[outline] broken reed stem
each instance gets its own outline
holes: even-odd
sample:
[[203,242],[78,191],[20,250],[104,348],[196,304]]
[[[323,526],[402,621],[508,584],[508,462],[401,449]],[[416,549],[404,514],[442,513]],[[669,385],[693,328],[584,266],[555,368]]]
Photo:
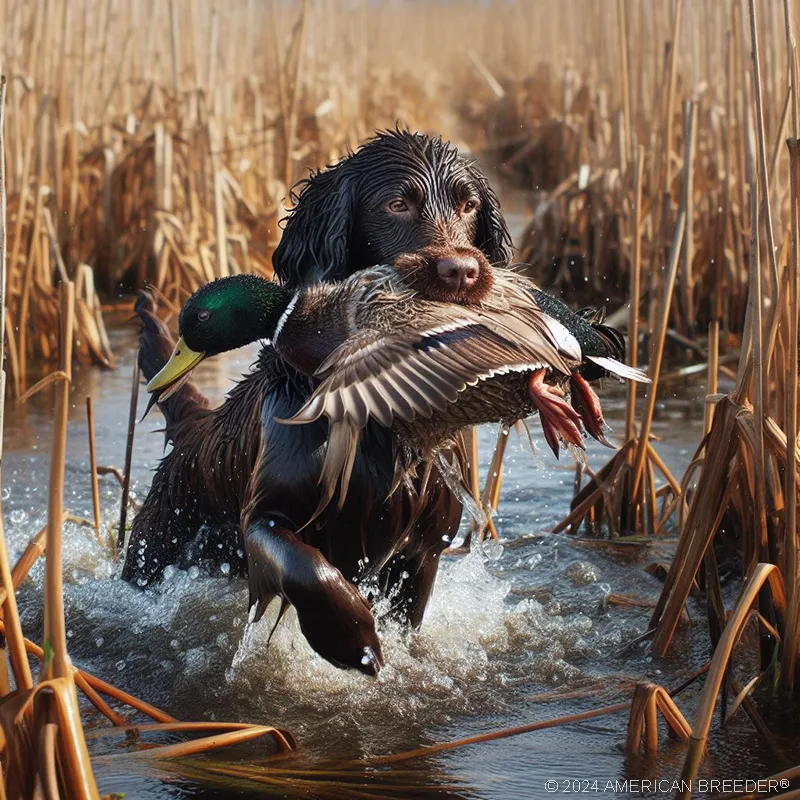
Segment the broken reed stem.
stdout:
[[[637,149],[634,184],[633,253],[631,262],[630,297],[627,350],[627,360],[630,365],[636,367],[638,362],[639,322],[639,310],[641,287],[642,190],[644,159],[644,148],[640,145]],[[628,380],[626,414],[626,441],[635,437],[635,421],[637,382]]]
[[22,583],[35,563],[44,553],[46,549],[46,544],[47,524],[45,524],[32,539],[14,566],[11,573],[12,583],[15,590],[19,588]]
[[517,735],[579,722],[628,710],[631,704],[628,700],[621,703],[557,718],[499,730],[464,738],[459,740],[424,746],[411,751],[382,756],[371,757],[366,760],[369,765],[384,765],[426,756],[472,744],[492,741]]
[[[164,745],[105,756],[106,759],[115,761],[138,759],[159,759],[180,758],[245,742],[268,735],[273,739],[279,751],[285,753],[293,751],[296,747],[293,739],[282,731],[270,726],[252,725],[242,725],[215,735],[189,741]],[[181,729],[181,725],[169,727]],[[224,725],[213,727],[224,727]]]
[[74,677],[75,685],[98,711],[102,714],[115,726],[126,726],[129,720],[114,710],[88,682],[84,677],[75,671]]
[[91,472],[93,507],[93,512],[95,532],[99,541],[101,525],[101,518],[99,492],[99,485],[97,469],[95,429],[93,407],[93,402],[91,397],[87,397],[86,401],[89,442],[90,466]]
[[625,751],[634,755],[639,752],[643,738],[645,745],[645,754],[651,758],[657,757],[659,744],[658,711],[660,711],[668,727],[670,735],[687,740],[691,734],[691,727],[669,693],[659,685],[647,682],[635,685],[628,725]]
[[729,668],[733,650],[743,630],[750,618],[750,610],[764,585],[768,582],[777,597],[784,596],[783,580],[775,564],[760,563],[743,588],[736,605],[729,616],[721,637],[715,649],[711,664],[704,686],[692,731],[689,748],[686,756],[682,773],[682,788],[676,796],[682,800],[690,800],[692,787],[704,754],[718,695],[724,678]]
[[138,355],[138,349],[134,364],[129,411],[129,416],[126,443],[126,449],[123,479],[119,529],[117,547],[118,551],[121,547],[123,554],[127,549],[127,542],[126,527],[128,500],[129,495],[135,427],[138,404],[139,384],[140,375]]
[[[92,688],[150,717],[158,722],[169,723],[177,722],[177,720],[160,709],[141,700],[89,673],[79,669],[75,669],[75,676],[81,678]],[[28,639],[23,639],[23,647],[26,652],[36,658],[43,660],[45,656],[43,648]],[[6,620],[0,620],[0,635],[8,635],[8,625]]]
[[680,212],[675,230],[658,324],[654,340],[653,357],[649,376],[652,382],[648,385],[647,398],[647,405],[643,418],[633,469],[632,489],[630,502],[635,503],[638,496],[655,408],[658,385],[673,293],[680,261],[681,247],[685,231],[686,215],[684,210]]
[[110,697],[159,722],[168,723],[178,722],[175,718],[158,708],[85,671],[79,670],[75,673],[79,675],[94,689]]
[[47,552],[45,565],[44,630],[45,638],[53,649],[53,658],[47,673],[47,678],[63,678],[71,674],[67,655],[63,592],[62,536],[64,513],[63,505],[67,431],[70,395],[75,293],[74,283],[69,281],[60,283],[60,368],[69,378],[56,383],[55,415],[54,420],[49,483],[47,539]]

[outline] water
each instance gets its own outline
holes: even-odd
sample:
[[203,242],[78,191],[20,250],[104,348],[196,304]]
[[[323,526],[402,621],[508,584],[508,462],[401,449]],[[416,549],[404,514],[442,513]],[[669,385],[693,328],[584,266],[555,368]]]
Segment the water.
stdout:
[[[650,562],[669,560],[672,541],[621,549],[547,533],[567,512],[573,491],[574,464],[564,453],[557,463],[544,443],[535,420],[531,425],[537,453],[511,432],[497,525],[502,540],[467,556],[445,556],[432,601],[419,634],[402,629],[376,609],[387,665],[377,679],[335,669],[310,651],[291,612],[266,648],[272,618],[248,627],[245,581],[228,577],[224,568],[215,575],[171,569],[161,585],[142,592],[116,579],[117,566],[89,528],[70,523],[65,527],[66,610],[70,652],[75,663],[183,719],[250,721],[287,728],[301,744],[301,753],[284,763],[288,769],[320,769],[333,763],[396,752],[619,702],[631,693],[625,681],[647,679],[670,687],[709,658],[702,607],[690,608],[696,626],[680,631],[674,657],[654,661],[642,647],[621,654],[620,647],[646,630],[651,610],[608,604],[612,592],[655,600],[661,584],[643,569]],[[464,748],[398,764],[394,770],[357,765],[343,781],[369,783],[369,797],[387,796],[389,781],[406,787],[390,796],[421,797],[426,787],[440,787],[441,795],[476,798],[535,798],[547,796],[545,781],[574,779],[598,781],[596,793],[609,781],[678,777],[685,750],[662,734],[659,763],[624,755],[625,713]],[[134,341],[130,331],[116,331],[113,340],[122,362],[115,372],[86,369],[77,371],[69,431],[65,506],[77,516],[92,517],[84,398],[94,397],[99,464],[123,464]],[[4,513],[13,559],[45,522],[52,398],[47,392],[24,408],[8,408],[4,473]],[[128,798],[253,797],[236,786],[204,787],[167,763],[158,769],[112,758],[126,748],[121,738],[90,738],[101,792],[126,791]],[[767,752],[742,713],[721,732],[715,729],[705,775],[762,778],[786,765]],[[701,436],[701,383],[664,402],[654,427],[660,454],[676,474],[681,474]],[[164,444],[157,410],[137,427],[131,496],[142,499]],[[216,399],[252,361],[252,348],[202,365],[197,382]],[[23,625],[30,638],[41,639],[42,564],[38,564],[19,596]],[[117,523],[120,490],[111,476],[99,479],[104,522]],[[621,431],[622,392],[610,383],[602,393],[609,423]],[[258,744],[233,750],[230,758],[251,759],[270,754],[272,748]],[[590,466],[599,467],[611,452],[590,440],[587,455]],[[491,428],[481,431],[481,456],[487,463],[498,431]],[[691,721],[699,689],[692,687],[678,699]],[[317,796],[298,782],[290,790],[272,789],[276,796]],[[549,696],[586,686],[589,693],[555,701]],[[638,796],[639,792],[605,791],[604,796]],[[89,709],[90,724],[103,729],[104,723]]]

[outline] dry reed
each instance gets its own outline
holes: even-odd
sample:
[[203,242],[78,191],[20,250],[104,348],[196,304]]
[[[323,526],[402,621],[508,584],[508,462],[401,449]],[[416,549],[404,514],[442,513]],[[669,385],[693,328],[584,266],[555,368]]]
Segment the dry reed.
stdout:
[[[68,656],[63,591],[62,529],[66,514],[63,506],[67,426],[72,378],[72,357],[77,301],[74,283],[63,274],[59,287],[58,336],[59,369],[52,373],[56,396],[51,459],[47,527],[32,541],[13,571],[10,565],[0,512],[0,581],[3,593],[0,633],[6,642],[15,686],[13,692],[7,677],[3,679],[0,700],[0,726],[3,732],[3,770],[0,779],[0,794],[12,800],[36,797],[87,799],[99,797],[82,725],[77,693],[79,689],[114,725],[126,724],[128,720],[111,707],[100,692],[179,730],[194,730],[190,724],[178,728],[170,716],[73,667]],[[35,560],[47,550],[44,587],[44,647],[40,648],[24,639],[16,603],[16,589]],[[270,727],[235,724],[235,729],[220,735],[147,750],[149,758],[173,758],[211,750],[270,734],[279,750],[291,750],[296,746],[289,735]],[[0,78],[0,305],[5,319],[6,287],[6,246],[5,135],[6,79]],[[5,325],[0,325],[0,387],[5,382]],[[29,652],[40,659],[40,674],[35,685],[28,660]],[[2,411],[6,396],[0,391],[0,466],[2,462]],[[93,436],[90,437],[92,472],[96,475]],[[95,529],[100,520],[95,486]]]
[[[741,705],[759,725],[751,694],[757,685],[776,685],[796,698],[796,663],[800,646],[798,495],[798,194],[800,162],[796,55],[791,0],[760,6],[702,0],[669,4],[568,0],[558,6],[518,2],[499,14],[479,3],[462,3],[457,14],[436,8],[448,24],[422,26],[413,5],[361,5],[358,24],[318,2],[257,6],[236,2],[222,16],[211,0],[112,5],[102,0],[3,5],[3,68],[10,76],[7,317],[0,327],[7,344],[10,392],[23,398],[39,358],[61,359],[60,367],[32,390],[54,382],[59,400],[66,394],[71,364],[58,340],[59,288],[75,283],[75,359],[113,364],[97,294],[152,282],[174,306],[202,282],[237,271],[270,272],[281,198],[307,167],[322,166],[362,141],[375,128],[400,122],[449,133],[486,153],[504,176],[527,190],[531,216],[520,254],[540,281],[578,303],[608,303],[613,322],[629,328],[629,360],[640,361],[644,337],[652,384],[638,426],[636,388],[629,390],[624,442],[618,453],[580,489],[562,528],[659,534],[675,521],[680,540],[652,621],[655,654],[668,650],[694,585],[704,589],[715,655],[692,728],[657,686],[637,688],[628,749],[657,750],[655,714],[659,708],[675,731],[692,737],[684,775],[696,773],[723,678],[745,625],[754,624],[761,660],[759,674],[737,689],[732,711]],[[682,481],[669,474],[650,437],[663,359],[690,349],[708,383],[703,439]],[[44,705],[35,743],[51,762],[61,740],[53,731],[78,688],[116,724],[120,718],[101,693],[166,723],[170,717],[88,675],[68,669],[53,690],[61,706]],[[733,611],[724,609],[713,547],[722,525],[741,534],[737,545],[745,586]],[[23,638],[12,591],[5,591],[2,622],[15,680],[32,691],[26,651],[44,659],[44,651]],[[630,708],[630,703],[389,757],[385,763]],[[484,493],[474,470],[472,490],[488,510],[497,508],[507,434],[501,431]],[[42,535],[12,574],[0,528],[0,577],[7,590],[53,540]],[[50,668],[64,671],[55,570],[49,572],[49,626],[57,642]],[[51,531],[57,542],[62,514],[55,457]],[[720,380],[739,349],[735,390],[721,396]],[[452,76],[466,40],[470,49],[462,75]],[[6,218],[2,220],[3,287],[5,292]],[[332,40],[348,57],[329,58]],[[774,35],[784,24],[785,46]],[[386,42],[403,41],[395,55]]]
[[[554,529],[575,531],[585,521],[590,532],[658,534],[676,524],[680,540],[651,621],[652,649],[660,657],[669,649],[693,587],[701,589],[706,602],[714,660],[692,728],[672,716],[669,726],[691,737],[684,778],[696,776],[720,689],[737,693],[732,704],[722,701],[723,716],[743,707],[759,732],[767,737],[769,726],[758,712],[757,693],[797,702],[796,664],[800,649],[798,490],[800,447],[798,440],[798,228],[799,171],[798,69],[791,0],[784,0],[782,21],[776,4],[673,3],[669,13],[643,14],[640,4],[618,2],[618,31],[647,31],[645,39],[620,43],[620,75],[603,84],[591,70],[564,66],[560,109],[555,102],[558,71],[543,68],[521,85],[507,86],[498,107],[524,128],[518,142],[494,142],[504,158],[508,176],[536,186],[533,216],[523,239],[522,256],[540,280],[580,304],[604,297],[613,306],[631,302],[611,315],[613,323],[629,327],[629,360],[637,363],[641,331],[646,333],[649,372],[653,378],[638,427],[635,388],[628,393],[625,439],[618,453],[577,492],[570,515]],[[678,374],[707,373],[703,439],[682,480],[670,476],[649,438],[665,351],[684,356],[688,348],[703,360]],[[628,747],[656,753],[656,688],[638,688]],[[733,611],[725,609],[715,549],[721,535],[732,538],[745,585]],[[753,623],[759,671],[741,685],[733,677],[731,661],[747,623]],[[664,64],[658,61],[659,48],[642,48],[641,41],[666,43]],[[735,380],[734,391],[720,395],[721,378]],[[734,374],[726,367],[738,351],[739,368]],[[707,327],[707,346],[693,339]],[[685,40],[688,29],[696,31],[693,46]],[[775,38],[783,27],[785,43]]]

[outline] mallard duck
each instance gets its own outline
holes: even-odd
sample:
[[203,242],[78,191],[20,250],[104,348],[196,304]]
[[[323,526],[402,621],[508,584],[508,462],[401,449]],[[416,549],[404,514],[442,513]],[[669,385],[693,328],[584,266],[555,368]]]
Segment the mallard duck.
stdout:
[[[577,314],[538,290],[530,281],[509,271],[494,278],[493,288],[478,305],[459,305],[426,300],[414,289],[413,278],[398,267],[375,267],[336,284],[324,283],[293,291],[254,275],[239,275],[214,281],[197,291],[184,305],[179,318],[180,338],[168,363],[148,384],[148,390],[168,397],[202,359],[267,337],[286,363],[319,382],[309,400],[284,424],[308,424],[326,416],[329,426],[327,449],[320,476],[321,498],[312,520],[331,502],[338,485],[340,505],[344,502],[361,431],[371,419],[394,431],[400,444],[394,487],[419,460],[429,458],[462,427],[496,421],[512,422],[538,411],[547,441],[557,454],[559,439],[582,448],[581,421],[589,433],[602,440],[603,420],[599,402],[581,369],[592,379],[608,373],[632,380],[647,381],[645,374],[622,363],[622,338],[585,313]],[[565,402],[564,384],[570,384],[572,405]]]

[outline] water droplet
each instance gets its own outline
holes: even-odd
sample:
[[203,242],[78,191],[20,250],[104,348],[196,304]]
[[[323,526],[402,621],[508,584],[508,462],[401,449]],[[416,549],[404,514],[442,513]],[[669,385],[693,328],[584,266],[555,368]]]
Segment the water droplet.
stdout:
[[123,671],[126,667],[126,661],[124,660],[118,660],[115,665],[117,670],[119,671]]
[[361,664],[365,666],[371,664],[377,664],[377,659],[374,652],[373,648],[369,646],[365,646],[363,650],[364,654],[361,659]]
[[497,561],[502,556],[504,548],[497,539],[486,539],[483,544],[483,552],[488,561]]

